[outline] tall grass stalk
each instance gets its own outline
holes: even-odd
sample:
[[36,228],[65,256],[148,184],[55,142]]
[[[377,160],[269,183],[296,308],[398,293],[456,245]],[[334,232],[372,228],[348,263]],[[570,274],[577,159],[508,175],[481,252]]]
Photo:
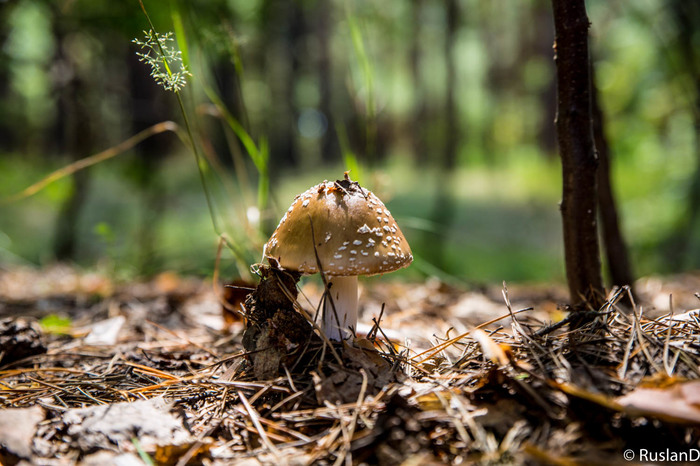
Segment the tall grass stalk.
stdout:
[[349,7],[346,7],[346,16],[350,31],[353,46],[360,68],[367,94],[365,109],[366,113],[366,157],[371,161],[374,155],[376,139],[376,117],[374,97],[374,74],[371,62],[367,54],[361,29],[356,20]]
[[[207,97],[214,105],[225,122],[241,143],[256,169],[258,173],[257,206],[259,212],[263,214],[268,207],[270,186],[269,177],[269,147],[265,138],[261,138],[257,144],[242,124],[228,109],[226,105],[212,87],[203,80],[199,81]],[[171,7],[173,22],[179,46],[183,52],[182,58],[187,67],[191,67],[184,26],[182,21],[182,17],[177,6],[173,0]],[[239,80],[243,80],[243,66],[241,58],[234,41],[232,39],[232,54],[231,58]],[[264,227],[261,221],[260,225],[261,231]],[[238,176],[245,177],[242,173]]]
[[[189,139],[189,145],[195,157],[199,175],[213,227],[214,231],[224,240],[229,248],[239,260],[245,261],[245,256],[244,251],[222,232],[216,216],[214,210],[211,193],[207,185],[204,172],[206,165],[199,152],[198,146],[194,137],[191,124],[183,102],[181,94],[179,89],[175,86],[172,90],[176,97]],[[160,52],[160,58],[168,76],[173,77],[173,72],[166,57],[168,56],[162,46],[161,41],[157,40],[159,36],[142,0],[139,0],[139,4],[148,22],[152,32],[156,38],[155,42]],[[179,24],[182,32],[184,30],[180,20]],[[185,56],[189,59],[189,53]]]
[[356,155],[350,147],[345,126],[340,122],[336,124],[336,132],[341,150],[344,165],[348,171],[349,169],[352,178],[356,181],[362,183],[362,172],[359,161]]

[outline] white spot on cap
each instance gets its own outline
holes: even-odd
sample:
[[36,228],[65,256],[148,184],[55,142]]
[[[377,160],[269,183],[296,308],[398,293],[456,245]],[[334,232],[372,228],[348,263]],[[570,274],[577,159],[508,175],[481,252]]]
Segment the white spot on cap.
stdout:
[[357,231],[358,233],[363,234],[369,233],[371,231],[367,224],[363,224]]
[[344,246],[340,246],[338,249],[338,251],[342,251],[348,248],[346,247],[348,246],[342,245]]
[[380,255],[378,251],[375,251],[374,254],[375,257],[379,257]]
[[360,240],[354,240],[353,243],[353,245],[361,245],[362,243],[362,241]]
[[304,200],[302,204],[304,206],[302,207],[307,207],[309,204],[310,200],[308,198]]
[[325,236],[325,241],[326,243],[330,240],[332,235],[331,234],[330,232],[327,232]]
[[361,250],[360,253],[364,256],[368,256],[368,252],[364,251],[365,250]]
[[340,254],[336,254],[332,257],[335,259],[341,259],[342,257],[342,255]]
[[377,221],[381,223],[382,219],[382,217],[380,216],[375,217],[377,218]]
[[394,231],[391,231],[390,227],[385,225],[386,226],[383,226],[384,231],[389,232],[390,230],[393,234],[395,232],[395,228]]
[[382,214],[382,210],[381,208],[377,208],[376,211],[378,214]]
[[357,254],[357,251],[355,250],[350,250],[350,254],[355,255]]
[[388,223],[389,221],[390,220],[386,217],[383,218],[383,219],[385,223]]

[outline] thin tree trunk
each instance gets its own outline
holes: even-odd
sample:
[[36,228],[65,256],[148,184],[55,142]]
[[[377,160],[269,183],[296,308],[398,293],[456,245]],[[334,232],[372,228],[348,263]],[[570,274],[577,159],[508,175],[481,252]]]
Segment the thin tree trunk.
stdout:
[[444,168],[450,174],[454,169],[456,165],[459,133],[457,127],[457,115],[455,98],[456,76],[456,61],[454,57],[454,52],[456,39],[457,23],[459,15],[457,0],[448,0],[446,13],[447,17],[447,26],[445,46],[445,57],[447,72],[445,113],[446,125],[446,140]]
[[[58,145],[57,149],[61,152],[70,154],[70,161],[73,162],[89,155],[92,151],[94,140],[94,132],[93,117],[87,101],[88,87],[85,77],[80,74],[79,67],[65,52],[66,29],[56,8],[52,11],[54,24],[54,42],[56,46],[55,62],[62,62],[72,73],[72,78],[66,83],[59,86],[56,90],[59,107],[62,111],[61,116],[56,122],[56,129]],[[74,188],[62,203],[55,221],[53,243],[53,254],[58,261],[75,261],[79,255],[79,219],[89,191],[90,177],[89,171],[79,171],[71,176]]]
[[596,308],[602,303],[604,292],[602,281],[597,226],[597,172],[598,162],[595,155],[591,122],[588,34],[589,23],[586,12],[584,0],[552,0],[555,26],[555,60],[557,72],[557,90],[558,100],[556,126],[559,151],[562,163],[563,183],[563,195],[561,203],[565,253],[566,271],[571,303],[573,310],[584,310],[587,303]]
[[688,187],[685,206],[673,231],[665,240],[664,254],[671,269],[677,271],[686,268],[697,268],[699,264],[698,258],[692,254],[694,240],[698,237],[697,231],[700,221],[700,55],[694,43],[694,37],[697,25],[700,20],[700,6],[695,2],[689,2],[682,0],[670,0],[669,5],[676,23],[677,45],[682,65],[675,64],[674,68],[678,68],[683,72],[688,74],[695,91],[695,102],[687,102],[692,114],[695,132],[695,169]]
[[610,175],[610,150],[604,128],[604,117],[598,101],[598,92],[595,83],[595,71],[591,60],[590,70],[591,88],[591,98],[594,141],[599,160],[598,175],[598,190],[602,238],[610,277],[611,285],[616,286],[632,285],[634,280],[629,260],[628,251],[620,226],[614,193],[612,187]]
[[421,70],[421,51],[423,0],[413,0],[411,3],[411,15],[412,33],[409,52],[410,59],[411,81],[413,88],[414,102],[410,125],[410,136],[412,143],[413,152],[417,163],[422,166],[430,164],[431,160],[426,149],[424,128],[427,117],[427,112]]
[[321,160],[327,164],[338,160],[340,156],[340,149],[338,145],[338,138],[336,132],[332,109],[332,58],[331,53],[332,21],[333,3],[322,1],[316,7],[315,26],[319,44],[319,56],[317,61],[320,97],[319,109],[326,119],[327,126],[321,142]]
[[[448,0],[445,11],[447,26],[445,33],[444,56],[446,67],[446,87],[444,111],[444,138],[445,142],[444,151],[439,168],[436,198],[431,219],[434,224],[439,225],[441,231],[448,231],[455,216],[455,202],[452,189],[455,181],[454,172],[456,166],[459,131],[457,127],[457,116],[455,99],[456,75],[456,62],[454,54],[456,33],[458,24],[459,9],[456,0]],[[435,265],[439,268],[445,270],[448,265],[447,249],[443,237],[437,236],[432,232],[427,235]]]

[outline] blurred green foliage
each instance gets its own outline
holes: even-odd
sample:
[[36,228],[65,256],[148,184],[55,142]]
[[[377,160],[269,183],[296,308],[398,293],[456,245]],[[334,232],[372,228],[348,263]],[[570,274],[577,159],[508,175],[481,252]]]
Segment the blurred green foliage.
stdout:
[[[260,260],[262,245],[296,194],[324,179],[340,179],[345,168],[387,203],[413,247],[417,263],[397,276],[411,279],[434,274],[457,281],[562,281],[564,276],[559,208],[561,186],[554,131],[555,89],[552,55],[553,30],[549,1],[455,0],[457,15],[450,27],[446,2],[434,0],[212,0],[205,2],[144,2],[159,33],[172,31],[193,76],[182,94],[186,113],[193,123],[196,144],[206,160],[203,172],[220,228],[243,253],[225,255],[223,275],[245,275],[249,264]],[[182,122],[175,99],[149,79],[149,69],[138,61],[132,40],[150,28],[137,4],[79,0],[15,0],[0,10],[0,198],[17,193],[53,170],[114,145],[150,125],[168,119]],[[698,85],[700,26],[689,32],[678,11],[695,22],[698,8],[680,0],[647,0],[632,2],[588,1],[593,61],[612,154],[613,180],[636,274],[667,273],[700,267],[700,226],[693,215],[692,183],[698,175]],[[183,273],[212,274],[217,240],[191,150],[170,134],[160,135],[117,158],[88,169],[87,188],[78,189],[74,178],[59,180],[31,198],[0,206],[0,264],[24,263],[41,264],[55,260],[58,217],[76,211],[70,235],[77,248],[69,260],[87,267],[106,267],[119,276],[149,275],[169,268]],[[450,128],[457,128],[455,154],[447,143]]]

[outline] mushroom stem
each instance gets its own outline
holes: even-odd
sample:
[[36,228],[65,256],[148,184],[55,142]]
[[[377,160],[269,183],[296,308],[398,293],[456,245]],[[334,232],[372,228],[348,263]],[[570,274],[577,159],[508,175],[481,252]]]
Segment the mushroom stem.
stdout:
[[[357,276],[337,276],[333,277],[329,277],[328,284],[330,289],[329,294],[324,301],[323,322],[322,328],[327,337],[332,340],[341,341],[350,337],[351,333],[349,327],[356,328],[358,315],[358,283]],[[332,298],[333,306],[331,303]]]

